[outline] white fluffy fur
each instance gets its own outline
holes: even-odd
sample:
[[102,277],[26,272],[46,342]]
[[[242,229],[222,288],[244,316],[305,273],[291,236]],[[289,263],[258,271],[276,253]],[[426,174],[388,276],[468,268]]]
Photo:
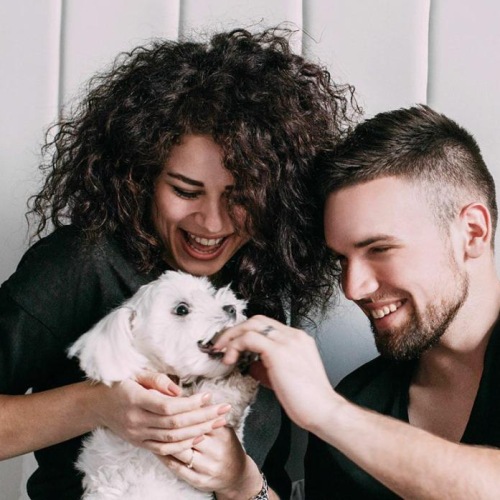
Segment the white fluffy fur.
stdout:
[[[258,386],[254,380],[210,357],[199,349],[198,342],[206,343],[218,332],[245,319],[243,312],[246,303],[237,299],[229,287],[216,291],[206,278],[199,278],[179,272],[167,271],[157,280],[140,288],[134,296],[104,318],[70,347],[69,356],[79,358],[80,366],[90,379],[109,385],[133,377],[143,370],[148,369],[178,376],[184,386],[183,395],[203,391],[212,393],[214,402],[229,402],[232,406],[229,422],[236,430],[241,441],[244,421]],[[85,500],[111,500],[210,499],[211,494],[198,491],[179,479],[164,466],[152,452],[133,446],[106,429],[96,429],[86,441],[76,465],[84,474]],[[234,307],[232,314],[229,305]]]

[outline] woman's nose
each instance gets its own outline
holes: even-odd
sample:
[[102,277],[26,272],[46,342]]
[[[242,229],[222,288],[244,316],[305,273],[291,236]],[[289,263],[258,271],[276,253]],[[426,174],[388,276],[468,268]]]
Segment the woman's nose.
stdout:
[[216,234],[222,233],[227,230],[228,222],[230,220],[226,204],[219,200],[217,201],[208,201],[200,207],[200,219],[198,223],[205,229],[207,233]]

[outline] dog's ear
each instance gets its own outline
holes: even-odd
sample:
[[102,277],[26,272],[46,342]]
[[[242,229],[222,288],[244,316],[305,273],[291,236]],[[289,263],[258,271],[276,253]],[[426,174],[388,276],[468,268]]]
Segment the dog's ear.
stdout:
[[79,357],[80,367],[90,379],[110,385],[112,382],[121,381],[132,377],[145,367],[147,362],[146,358],[135,349],[133,334],[133,324],[136,314],[134,310],[128,307],[121,307],[116,309],[102,319],[90,330],[79,338],[68,350],[69,357]]

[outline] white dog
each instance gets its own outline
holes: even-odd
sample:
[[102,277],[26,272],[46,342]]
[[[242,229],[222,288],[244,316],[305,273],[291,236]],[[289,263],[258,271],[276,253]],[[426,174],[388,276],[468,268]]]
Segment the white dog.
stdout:
[[[211,341],[217,333],[244,320],[245,302],[237,299],[228,286],[216,291],[206,278],[199,278],[179,272],[167,271],[158,279],[140,288],[135,295],[100,321],[69,348],[69,356],[79,358],[81,368],[90,379],[109,385],[135,376],[144,369],[177,376],[185,396],[200,391],[213,393],[212,402],[226,402],[232,405],[228,423],[236,429],[238,437],[242,439],[243,423],[256,392],[257,384],[251,377],[241,375],[234,367],[223,365],[219,358],[210,354]],[[133,446],[106,429],[98,428],[87,440],[75,466],[84,473],[85,500],[103,500],[210,499],[212,495],[195,489],[175,476],[152,452]]]

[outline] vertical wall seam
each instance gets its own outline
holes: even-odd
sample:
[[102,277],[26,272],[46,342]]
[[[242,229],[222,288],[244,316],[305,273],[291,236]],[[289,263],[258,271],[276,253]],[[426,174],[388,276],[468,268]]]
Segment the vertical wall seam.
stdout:
[[427,56],[426,65],[426,78],[425,99],[425,103],[429,104],[430,95],[431,91],[431,70],[432,32],[432,26],[433,4],[433,0],[429,0],[427,18],[427,43],[426,58]]
[[299,8],[298,6],[297,10],[299,13],[300,19],[299,17],[298,21],[300,28],[299,33],[299,37],[300,37],[298,42],[300,51],[298,50],[296,51],[302,55],[304,54],[304,18],[305,14],[304,10],[306,7],[305,1],[303,0],[297,0],[299,3]]
[[182,0],[178,0],[178,23],[177,36],[177,40],[181,39],[181,38],[183,34],[183,27],[185,23],[185,14],[183,6],[183,2]]
[[64,62],[65,48],[64,44],[66,36],[65,22],[66,16],[66,9],[65,0],[60,0],[59,13],[60,13],[59,20],[59,44],[58,48],[59,52],[58,57],[59,62],[58,67],[58,88],[57,90],[58,94],[57,98],[58,114],[58,119],[60,120],[62,116],[62,112],[64,95]]

